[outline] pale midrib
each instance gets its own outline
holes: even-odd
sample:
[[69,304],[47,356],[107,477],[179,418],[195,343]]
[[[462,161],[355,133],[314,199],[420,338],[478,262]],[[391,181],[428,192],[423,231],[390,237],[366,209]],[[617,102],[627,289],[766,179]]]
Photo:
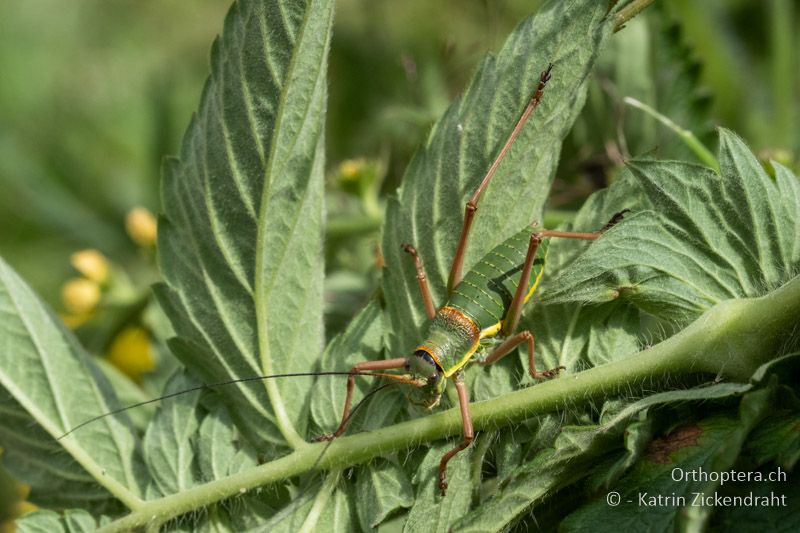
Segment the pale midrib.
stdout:
[[309,533],[315,531],[316,527],[321,515],[334,491],[339,477],[339,470],[329,473],[323,485],[317,494],[309,511],[306,518],[301,526],[298,530],[298,533]]
[[[193,393],[194,398],[184,398],[180,400],[186,404],[174,404],[169,412],[166,426],[170,433],[161,430],[156,437],[163,443],[160,452],[165,460],[173,469],[175,486],[181,491],[195,485],[190,477],[188,485],[186,477],[190,472],[191,463],[195,456],[193,447],[190,438],[198,432],[199,427],[194,414],[197,410],[199,399],[199,393]],[[189,412],[181,413],[182,408]],[[175,454],[170,453],[175,449]]]
[[[205,340],[205,345],[220,364],[228,376],[234,377],[239,376],[228,363],[228,358],[224,357],[221,351],[194,314],[193,308],[185,301],[183,292],[171,289],[173,293],[177,296],[184,311],[184,315],[197,333]],[[272,420],[272,415],[252,393],[250,389],[244,384],[236,384],[236,386],[244,397],[248,398],[248,403],[252,406],[268,420]],[[204,267],[195,279],[202,280],[210,295],[212,293],[207,275]],[[253,375],[258,374],[259,371],[252,361],[245,358],[241,359],[253,369]],[[183,262],[191,272],[193,267],[191,263]]]
[[[183,299],[182,295],[178,293],[179,297],[188,317],[195,328],[202,336],[205,340],[208,347],[209,347],[228,375],[234,377],[238,375],[228,363],[228,359],[224,357],[211,338],[206,332],[201,323],[198,322],[191,309]],[[249,388],[243,384],[235,384],[244,396],[249,398],[249,403],[267,419],[272,421],[272,415],[268,411],[264,409],[257,397],[254,397]],[[254,367],[252,362],[246,359],[242,359],[253,368],[253,375],[258,374],[258,369]]]
[[[79,475],[78,473],[61,468],[56,468],[51,461],[41,459],[35,454],[25,455],[25,463],[35,467],[42,472],[51,472],[60,479],[71,482],[82,483],[95,483],[96,479],[86,471],[84,471],[84,476]],[[17,436],[17,441],[24,443],[30,443],[34,449],[37,443],[25,438],[19,438],[16,433],[13,435]],[[45,450],[48,452],[52,452],[52,450]]]
[[[139,508],[143,501],[119,481],[107,475],[105,469],[93,460],[91,454],[78,445],[72,436],[68,437],[60,441],[62,445],[79,464],[84,467],[91,476],[100,484],[132,510]],[[52,436],[60,435],[63,431],[53,425],[46,414],[40,411],[21,389],[17,388],[10,376],[0,371],[0,380],[2,384],[29,414]],[[17,315],[27,331],[32,342],[40,355],[47,352],[42,352],[32,331],[15,298],[12,290],[7,290],[11,304],[17,311]],[[63,421],[64,414],[62,413],[60,403],[56,402]]]
[[[292,88],[290,82],[281,92],[279,103],[275,117],[274,132],[271,141],[267,168],[265,170],[265,178],[260,205],[257,238],[255,274],[259,278],[263,274],[266,255],[264,247],[265,238],[263,234],[265,227],[264,218],[268,208],[277,149],[286,108],[288,91]],[[277,384],[267,379],[265,387],[276,417],[276,424],[289,445],[295,450],[308,444],[297,432],[286,410]],[[255,295],[259,353],[263,370],[267,375],[273,373],[268,330],[266,322],[266,304],[268,300],[265,283],[256,283]],[[294,40],[293,54],[284,79],[292,81],[302,47],[304,35],[312,14],[316,15],[312,6],[308,6],[305,13],[298,38]],[[309,98],[309,106],[315,95],[317,85]],[[322,63],[318,68],[322,69]]]
[[[208,277],[200,248],[192,228],[191,220],[203,218],[193,215],[195,207],[191,199],[191,193],[189,180],[187,173],[194,170],[194,176],[198,174],[197,154],[207,152],[198,146],[191,146],[195,159],[194,169],[189,168],[185,172],[181,169],[180,179],[176,179],[173,186],[177,189],[175,196],[177,200],[173,205],[180,213],[188,229],[175,225],[176,234],[187,235],[192,248],[201,266],[198,270],[199,277],[209,294],[213,294],[212,288],[213,284]],[[229,376],[239,376],[228,363],[228,359],[220,350],[201,323],[194,315],[194,308],[185,301],[183,291],[175,291],[179,299],[187,317],[195,329],[205,341],[206,345]],[[236,386],[253,408],[268,420],[273,420],[272,415],[252,393],[250,389],[244,385]],[[259,374],[254,362],[243,356],[241,359],[253,369],[253,374]],[[190,271],[195,271],[194,265],[184,260],[182,264]],[[181,189],[186,189],[186,195],[181,194]],[[193,144],[199,141],[194,137]],[[201,182],[206,183],[205,178]]]

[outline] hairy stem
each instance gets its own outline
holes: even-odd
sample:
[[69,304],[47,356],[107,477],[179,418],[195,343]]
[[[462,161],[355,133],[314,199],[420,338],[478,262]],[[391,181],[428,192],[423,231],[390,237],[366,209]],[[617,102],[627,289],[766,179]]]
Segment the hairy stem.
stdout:
[[[648,389],[671,378],[700,373],[712,374],[731,381],[747,381],[755,369],[778,355],[777,351],[793,329],[800,311],[800,275],[782,287],[761,298],[731,300],[715,306],[678,334],[657,345],[628,358],[540,384],[490,400],[472,404],[471,412],[475,428],[481,430],[501,428],[529,417],[608,398],[624,391]],[[325,443],[303,445],[289,455],[244,472],[198,486],[181,493],[146,502],[129,515],[103,527],[100,531],[111,532],[126,531],[155,522],[162,523],[169,519],[245,492],[256,487],[301,474],[315,468],[324,470],[366,462],[380,455],[411,448],[419,444],[458,434],[462,430],[458,408],[376,430],[340,438],[330,443],[326,453],[319,459]]]

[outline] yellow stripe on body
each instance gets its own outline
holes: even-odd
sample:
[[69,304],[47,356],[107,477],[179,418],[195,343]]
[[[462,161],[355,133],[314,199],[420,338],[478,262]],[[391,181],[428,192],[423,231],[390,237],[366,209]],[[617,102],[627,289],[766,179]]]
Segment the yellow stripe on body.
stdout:
[[498,321],[497,323],[484,329],[480,333],[480,339],[491,337],[495,336],[500,330],[502,326],[502,321]]
[[450,368],[445,370],[444,375],[447,378],[451,376],[456,372],[465,366],[471,359],[473,355],[480,345],[479,339],[462,358],[462,359],[457,362],[457,364]]
[[[497,323],[482,330],[479,335],[479,339],[456,365],[445,371],[445,377],[449,377],[457,371],[465,366],[470,360],[480,344],[480,339],[492,337],[494,336],[502,329],[503,321],[498,321]],[[544,264],[536,278],[534,283],[524,299],[524,303],[527,303],[537,288],[544,272]]]
[[544,263],[539,273],[540,274],[538,274],[534,283],[524,299],[524,303],[527,303],[535,291],[538,286],[544,272]]

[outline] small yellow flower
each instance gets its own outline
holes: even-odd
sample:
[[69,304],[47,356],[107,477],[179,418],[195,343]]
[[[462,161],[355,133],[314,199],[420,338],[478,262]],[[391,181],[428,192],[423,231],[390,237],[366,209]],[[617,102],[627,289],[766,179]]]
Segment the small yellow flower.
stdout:
[[143,247],[149,247],[155,244],[157,236],[157,223],[153,214],[147,209],[143,207],[135,207],[128,212],[125,223],[127,232],[134,242]]
[[84,278],[74,278],[67,281],[62,288],[61,295],[64,306],[70,313],[77,314],[87,313],[93,310],[97,305],[101,297],[101,293],[100,286],[94,281]]
[[15,482],[12,478],[11,483],[15,484],[14,489],[17,499],[9,504],[6,516],[8,520],[0,523],[0,533],[13,533],[16,529],[14,524],[14,520],[38,509],[36,505],[26,501],[30,491],[30,485]]
[[132,379],[138,381],[143,373],[151,372],[155,366],[149,334],[145,329],[135,326],[129,326],[117,335],[113,341],[107,353],[107,360]]
[[103,254],[94,249],[85,249],[72,254],[70,258],[70,262],[75,269],[90,280],[102,285],[108,280],[109,272],[109,265],[107,260]]
[[339,172],[340,180],[345,181],[354,181],[358,179],[366,164],[365,159],[347,159],[342,162],[339,167]]

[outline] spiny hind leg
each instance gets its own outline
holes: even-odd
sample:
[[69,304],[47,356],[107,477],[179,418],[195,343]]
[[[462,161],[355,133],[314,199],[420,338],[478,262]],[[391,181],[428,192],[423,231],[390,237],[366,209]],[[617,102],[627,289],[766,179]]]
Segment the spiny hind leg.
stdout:
[[529,288],[528,289],[532,268],[540,242],[542,238],[541,233],[532,233],[530,237],[529,244],[520,279],[514,296],[502,324],[501,331],[504,336],[510,335],[517,327]]
[[492,364],[513,351],[516,347],[524,342],[528,343],[528,367],[529,373],[533,379],[541,379],[555,377],[560,371],[565,369],[564,365],[540,372],[536,370],[534,349],[535,347],[534,336],[529,330],[525,330],[507,339],[493,350],[485,360],[477,362],[481,365],[487,365]]
[[413,257],[415,264],[416,275],[425,308],[429,319],[433,319],[436,313],[436,311],[427,281],[422,260],[414,247],[409,244],[401,244],[402,249]]
[[354,365],[350,370],[347,382],[346,396],[341,423],[334,432],[324,435],[315,439],[317,441],[330,441],[340,436],[345,431],[350,418],[350,411],[355,383],[355,378],[360,372],[364,372],[380,370],[387,370],[401,368],[406,368],[408,364],[408,358],[397,358],[386,360],[367,361]]
[[540,103],[546,83],[550,80],[552,63],[541,73],[539,82],[535,91],[507,140],[477,188],[466,204],[465,209],[463,224],[456,252],[452,263],[447,286],[448,294],[452,294],[453,289],[461,282],[463,262],[469,235],[479,199],[482,193],[488,185],[499,165],[516,139],[531,114]]
[[539,245],[543,237],[557,237],[593,240],[612,227],[620,221],[628,210],[624,210],[615,214],[608,223],[599,230],[595,232],[584,233],[543,230],[531,234],[529,244],[520,279],[515,293],[502,324],[502,335],[507,336],[514,332],[518,324],[529,289],[529,284],[532,268]]
[[[544,230],[532,233],[520,280],[506,316],[502,324],[501,331],[503,335],[509,335],[516,329],[527,294],[529,281],[533,263],[542,237],[555,237],[594,240],[623,219],[625,213],[631,211],[626,209],[617,213],[598,231],[585,233]],[[479,365],[488,365],[502,358],[523,342],[527,342],[528,346],[529,372],[534,379],[550,378],[556,375],[566,367],[561,366],[541,372],[536,370],[534,349],[535,345],[534,336],[530,331],[526,330],[508,338],[493,350],[483,361],[478,361]]]
[[459,372],[454,375],[454,382],[458,396],[463,428],[463,438],[461,442],[441,457],[439,468],[439,486],[442,496],[444,496],[448,487],[446,476],[447,463],[458,453],[468,447],[474,439],[474,432],[469,407],[469,399],[467,390],[464,382],[462,373]]

